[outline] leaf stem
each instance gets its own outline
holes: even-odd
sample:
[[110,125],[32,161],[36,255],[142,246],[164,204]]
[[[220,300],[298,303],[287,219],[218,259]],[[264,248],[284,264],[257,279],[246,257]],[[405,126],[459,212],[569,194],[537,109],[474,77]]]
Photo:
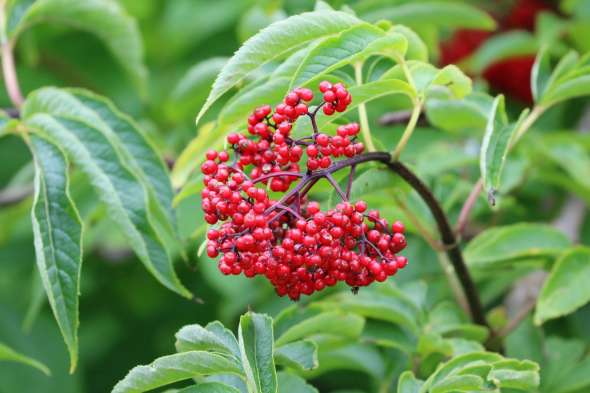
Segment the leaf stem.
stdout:
[[413,109],[409,120],[400,140],[392,154],[393,160],[396,161],[398,160],[402,152],[409,140],[415,128],[421,112],[422,106],[421,102],[419,100],[415,100]]
[[462,235],[468,222],[470,213],[474,206],[483,188],[483,182],[481,177],[476,183],[472,189],[461,210],[457,221],[456,230],[457,235],[460,236]]
[[511,149],[524,135],[530,128],[533,124],[544,112],[548,108],[539,105],[534,107],[525,119],[521,124],[519,128],[515,131],[514,136],[510,143],[509,149]]
[[[377,150],[372,140],[370,128],[365,104],[361,103],[358,107],[360,126],[362,135],[366,145],[369,152],[373,152]],[[354,64],[355,78],[357,85],[362,85],[363,82],[362,77],[362,72],[363,62],[358,62]]]
[[19,85],[13,55],[12,41],[8,39],[6,31],[6,0],[0,0],[0,49],[2,60],[2,71],[6,89],[9,97],[14,106],[19,110],[22,105],[24,100]]

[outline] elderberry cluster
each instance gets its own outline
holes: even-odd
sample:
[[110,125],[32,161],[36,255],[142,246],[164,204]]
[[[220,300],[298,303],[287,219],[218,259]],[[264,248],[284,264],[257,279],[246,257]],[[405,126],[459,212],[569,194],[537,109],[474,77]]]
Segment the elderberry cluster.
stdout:
[[[247,278],[262,274],[271,282],[280,296],[288,295],[293,301],[341,281],[356,289],[376,281],[383,281],[407,264],[406,257],[395,255],[406,247],[403,224],[397,221],[391,225],[375,211],[368,211],[365,201],[349,201],[356,156],[364,152],[364,146],[357,138],[360,128],[356,123],[339,126],[334,137],[318,131],[315,119],[320,107],[326,116],[345,111],[353,98],[342,83],[320,82],[321,102],[311,110],[309,105],[315,96],[310,89],[298,88],[289,93],[273,110],[269,105],[260,106],[248,117],[247,128],[250,135],[235,133],[227,136],[228,149],[223,151],[209,150],[201,167],[205,187],[202,193],[202,208],[207,222],[212,226],[207,233],[207,255],[212,258],[220,257],[218,267],[223,274],[244,274]],[[322,211],[318,202],[309,200],[308,192],[322,178],[328,179],[343,200],[333,209]],[[311,135],[298,139],[291,136],[294,124],[302,115],[310,118],[313,130]],[[348,187],[345,192],[332,177],[332,173],[347,166],[351,168]],[[277,200],[270,196],[268,190],[280,194]],[[300,163],[303,159],[306,170],[301,171]]]

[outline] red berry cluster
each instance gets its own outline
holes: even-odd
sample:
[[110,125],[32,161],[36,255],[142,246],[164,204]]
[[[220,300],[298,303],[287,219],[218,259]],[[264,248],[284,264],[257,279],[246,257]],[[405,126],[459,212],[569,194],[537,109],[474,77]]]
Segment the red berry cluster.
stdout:
[[345,111],[348,105],[352,102],[352,98],[350,94],[342,83],[337,83],[333,85],[327,81],[322,81],[319,86],[319,90],[323,93],[323,97],[325,104],[323,107],[323,112],[327,115],[331,115],[335,112],[341,112]]
[[[228,151],[209,151],[201,167],[205,187],[202,193],[202,207],[207,222],[213,226],[208,232],[207,254],[214,259],[221,254],[218,267],[222,273],[252,277],[263,274],[274,285],[278,294],[295,300],[342,281],[355,288],[386,279],[407,264],[407,258],[395,255],[406,247],[404,228],[400,221],[390,225],[375,211],[367,212],[367,205],[364,201],[350,202],[346,193],[337,189],[344,200],[333,209],[323,212],[317,202],[308,200],[307,193],[320,178],[327,177],[332,181],[331,172],[343,168],[336,165],[336,159],[350,160],[364,151],[364,145],[357,140],[359,125],[354,123],[338,127],[336,135],[330,136],[317,130],[315,117],[320,107],[328,115],[345,111],[352,98],[342,83],[321,82],[320,87],[324,100],[311,111],[309,105],[313,98],[312,90],[299,88],[289,93],[274,111],[267,105],[256,108],[248,119],[248,132],[252,135],[251,139],[244,134],[229,134],[227,141],[233,152],[233,163]],[[301,116],[307,116],[312,120],[313,134],[300,139],[292,139],[291,132],[293,125]],[[282,193],[280,200],[271,199],[266,187],[272,191]],[[300,172],[299,162],[305,157],[307,171]]]

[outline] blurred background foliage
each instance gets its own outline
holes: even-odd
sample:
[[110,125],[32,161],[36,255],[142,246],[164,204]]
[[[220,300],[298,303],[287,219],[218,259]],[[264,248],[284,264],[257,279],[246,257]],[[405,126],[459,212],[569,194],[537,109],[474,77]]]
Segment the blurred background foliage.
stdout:
[[[138,262],[106,215],[104,208],[89,191],[88,180],[78,173],[73,195],[86,222],[94,223],[87,227],[81,292],[80,365],[74,376],[67,373],[67,353],[40,286],[35,264],[30,216],[31,197],[0,208],[0,340],[43,362],[52,370],[52,378],[17,364],[0,363],[0,392],[106,392],[133,366],[148,362],[173,348],[172,336],[181,325],[219,319],[231,327],[248,307],[275,315],[290,302],[275,296],[269,284],[240,277],[221,277],[213,261],[196,256],[203,235],[195,232],[203,224],[197,196],[186,198],[177,207],[180,229],[187,243],[188,258],[177,262],[179,277],[199,299],[185,300],[157,283]],[[312,0],[119,0],[129,15],[136,20],[143,44],[146,79],[132,77],[101,41],[91,34],[62,24],[42,23],[24,31],[15,50],[18,74],[24,94],[46,85],[84,87],[111,98],[120,109],[139,121],[170,164],[196,135],[195,118],[220,67],[246,39],[270,23],[316,7]],[[481,31],[467,20],[431,16],[401,21],[416,30],[428,46],[432,62],[441,64],[456,63],[475,78],[476,90],[506,93],[513,118],[532,99],[526,88],[534,56],[541,44],[552,42],[556,57],[573,48],[582,53],[590,50],[590,1],[574,0],[555,2],[498,0],[492,1],[466,1],[489,12],[499,24],[495,31]],[[478,202],[468,237],[472,237],[489,224],[502,225],[523,221],[546,222],[556,219],[571,192],[589,204],[588,161],[590,134],[579,133],[588,100],[580,99],[552,108],[536,126],[539,132],[528,137],[536,141],[512,154],[504,182],[507,194],[496,209],[490,210],[483,197]],[[478,174],[478,146],[482,133],[468,128],[458,132],[433,128],[423,122],[403,155],[433,188],[454,220],[474,181]],[[413,264],[396,278],[400,283],[421,279],[429,283],[427,305],[450,295],[435,253],[421,238],[411,235],[407,255]],[[17,137],[0,138],[0,189],[27,191],[33,176],[29,150]],[[385,98],[370,103],[369,111],[373,132],[387,150],[395,145],[403,125],[389,125],[382,116],[400,104]],[[362,17],[372,21],[383,18],[398,22],[395,6],[411,1],[395,0],[330,1],[333,7],[351,7]],[[577,337],[587,346],[590,342],[590,308],[586,306],[567,318],[547,323],[545,332]],[[519,273],[511,271],[481,282],[486,306],[501,305],[501,295]],[[568,167],[562,152],[545,151],[542,146],[553,146],[559,138],[566,141],[573,133],[582,151],[581,173]],[[364,374],[334,372],[323,376],[316,384],[319,388],[343,385],[337,381],[363,386]],[[381,194],[375,195],[365,192],[368,203],[381,204],[385,217],[405,217],[398,205],[384,204]],[[410,196],[405,202],[429,225],[433,224],[421,203]],[[588,217],[580,223],[577,241],[590,245],[590,221]],[[219,101],[200,124],[216,117],[224,101]],[[3,87],[0,91],[0,107],[11,107]],[[398,190],[387,190],[394,199]]]

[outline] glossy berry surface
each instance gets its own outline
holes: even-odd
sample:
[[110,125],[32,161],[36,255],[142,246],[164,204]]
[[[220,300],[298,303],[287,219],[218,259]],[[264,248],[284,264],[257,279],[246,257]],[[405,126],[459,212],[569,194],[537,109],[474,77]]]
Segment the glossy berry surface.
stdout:
[[[355,123],[337,126],[335,135],[328,135],[317,128],[315,117],[320,110],[328,116],[345,111],[353,100],[343,83],[320,82],[318,96],[321,100],[316,106],[310,106],[315,94],[310,89],[298,88],[287,94],[282,102],[275,106],[265,105],[255,108],[247,120],[247,133],[235,133],[227,136],[228,149],[220,152],[209,150],[200,168],[203,175],[202,207],[206,222],[211,225],[207,233],[206,254],[213,259],[219,257],[218,268],[225,275],[265,276],[275,288],[278,294],[296,300],[342,281],[355,289],[377,281],[382,282],[407,265],[407,258],[396,255],[406,247],[403,224],[398,221],[391,224],[375,210],[369,210],[366,201],[349,201],[354,170],[350,170],[349,185],[345,192],[332,177],[332,172],[356,165],[353,158],[364,152],[364,144],[357,139],[361,128]],[[319,203],[308,198],[308,193],[321,178],[328,179],[342,199],[333,209],[322,210]],[[295,140],[292,135],[296,123],[303,115],[311,120],[312,128],[309,135]]]

